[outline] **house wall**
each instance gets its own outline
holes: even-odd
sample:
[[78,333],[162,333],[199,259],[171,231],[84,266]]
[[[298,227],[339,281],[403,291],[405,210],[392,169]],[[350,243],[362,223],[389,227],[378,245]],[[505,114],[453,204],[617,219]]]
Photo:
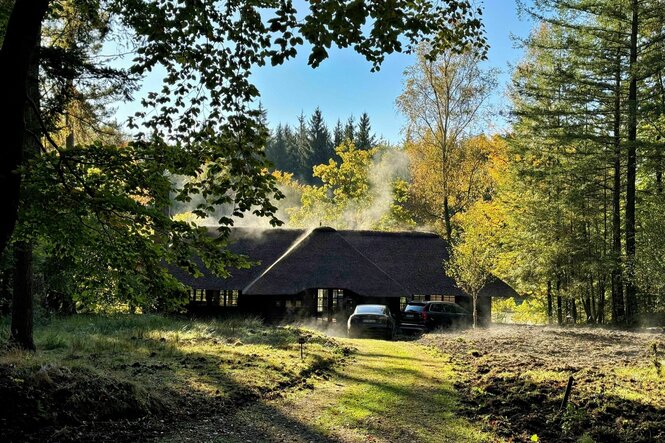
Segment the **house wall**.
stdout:
[[[201,315],[226,315],[234,313],[253,315],[257,315],[269,321],[291,320],[311,318],[317,318],[324,321],[337,322],[345,322],[358,304],[382,304],[388,306],[392,313],[400,313],[400,297],[369,297],[358,294],[342,288],[343,294],[340,299],[339,289],[326,288],[324,289],[309,289],[298,294],[280,295],[267,295],[253,296],[237,292],[237,303],[229,305],[229,300],[233,298],[229,291],[211,290],[200,290],[190,294],[190,301],[189,308],[191,312]],[[479,297],[477,305],[478,309],[478,320],[480,325],[488,325],[491,320],[491,297]],[[471,313],[472,309],[471,297],[466,296],[456,296],[454,301]],[[421,296],[424,300],[429,300],[433,296]]]

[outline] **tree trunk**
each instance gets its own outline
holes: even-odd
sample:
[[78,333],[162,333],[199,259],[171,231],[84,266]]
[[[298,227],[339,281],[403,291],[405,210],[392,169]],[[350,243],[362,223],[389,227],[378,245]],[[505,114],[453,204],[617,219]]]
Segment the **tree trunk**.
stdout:
[[596,308],[597,310],[596,303],[594,285],[594,281],[593,276],[589,276],[589,284],[590,284],[587,302],[588,304],[587,319],[587,323],[591,323],[596,321],[597,313]]
[[0,277],[0,317],[10,312],[11,305],[12,293],[10,283],[12,276],[12,268],[7,268],[1,272]]
[[604,324],[605,320],[605,312],[604,314],[605,306],[605,299],[606,283],[604,275],[602,280],[598,286],[598,307],[596,313],[596,317],[595,321],[599,324]]
[[15,250],[14,279],[12,306],[12,312],[10,342],[26,350],[35,350],[33,338],[33,292],[32,245],[25,242],[17,242],[14,246]]
[[[662,156],[662,143],[657,145],[656,150],[656,191],[659,195],[663,193],[663,184],[662,177],[663,173]],[[657,77],[657,82],[658,88],[660,95],[660,106],[657,112],[657,118],[660,118],[665,110],[665,84],[663,80],[663,74],[662,69],[658,71]]]
[[450,212],[448,200],[448,196],[446,194],[443,201],[444,211],[444,218],[446,233],[447,240],[450,246],[452,244],[452,228]]
[[560,292],[560,280],[557,280],[556,288],[557,294],[556,301],[557,299],[557,317],[558,325],[562,325],[563,323],[562,301],[562,298]]
[[[31,242],[21,240],[16,242],[14,252],[15,257],[11,332],[10,341],[25,349],[35,350],[33,338],[33,251]],[[38,155],[40,151],[40,143],[39,136],[41,129],[38,113],[40,102],[39,79],[39,50],[40,40],[38,37],[30,61],[25,91],[29,105],[24,108],[24,129],[27,134],[23,137],[22,158],[31,159]],[[24,181],[20,194],[20,212],[24,214],[30,203],[25,187]]]
[[477,297],[478,297],[477,293],[474,293],[472,297],[472,301],[473,325],[474,330],[477,326]]
[[46,12],[49,0],[16,0],[8,21],[2,47],[0,53],[0,102],[5,110],[9,110],[0,121],[0,132],[3,138],[3,148],[0,152],[0,184],[4,197],[0,214],[0,255],[4,252],[15,227],[18,215],[21,178],[17,170],[23,162],[23,149],[25,134],[24,112],[26,108],[26,90],[31,60],[38,45],[41,29],[41,23]]
[[552,325],[553,321],[553,308],[552,289],[552,285],[550,280],[548,280],[547,283],[547,310],[548,324]]
[[626,226],[625,230],[626,240],[626,322],[632,325],[636,320],[636,307],[635,260],[636,247],[635,243],[636,223],[635,215],[636,181],[636,169],[637,165],[636,154],[637,130],[637,55],[638,21],[638,0],[631,0],[632,17],[630,47],[630,62],[629,66],[630,78],[628,104],[629,108],[628,125],[627,183],[626,188]]
[[621,264],[622,249],[621,240],[621,144],[620,136],[621,124],[621,68],[620,51],[617,51],[617,55],[615,71],[614,122],[613,134],[614,144],[614,171],[612,197],[612,254],[614,262],[614,266],[611,272],[612,310],[612,320],[615,324],[619,324],[623,322],[625,313],[624,309],[623,290],[623,282]]

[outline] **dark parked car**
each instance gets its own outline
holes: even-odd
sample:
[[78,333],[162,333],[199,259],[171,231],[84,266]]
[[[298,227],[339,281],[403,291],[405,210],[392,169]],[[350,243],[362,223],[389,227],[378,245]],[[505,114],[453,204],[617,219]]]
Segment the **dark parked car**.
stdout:
[[426,303],[421,313],[424,325],[427,330],[431,330],[440,327],[450,327],[467,326],[472,323],[472,314],[457,304],[452,302],[438,302],[432,301]]
[[412,301],[407,303],[405,307],[401,312],[399,318],[400,324],[399,326],[401,330],[405,332],[412,331],[421,331],[425,330],[424,319],[422,316],[422,312],[427,302]]
[[387,339],[391,339],[394,337],[396,325],[395,319],[386,305],[380,305],[367,304],[363,305],[357,305],[354,312],[349,318],[347,324],[348,337],[358,337],[362,335],[373,335],[380,336]]

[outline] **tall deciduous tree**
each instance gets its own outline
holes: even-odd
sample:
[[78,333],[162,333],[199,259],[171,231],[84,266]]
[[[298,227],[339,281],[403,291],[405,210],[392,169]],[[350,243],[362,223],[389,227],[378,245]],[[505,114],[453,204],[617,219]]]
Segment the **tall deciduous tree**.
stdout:
[[[495,72],[482,70],[479,64],[483,55],[473,51],[456,52],[451,50],[440,53],[437,58],[433,59],[427,55],[426,46],[419,48],[417,63],[405,70],[405,85],[404,90],[397,100],[397,105],[407,118],[407,139],[412,151],[420,149],[428,156],[435,156],[438,168],[433,173],[441,186],[439,191],[441,198],[434,201],[430,199],[429,204],[440,204],[441,208],[430,208],[430,213],[440,215],[446,237],[450,241],[453,237],[453,227],[452,216],[461,209],[452,201],[455,190],[454,177],[459,169],[460,162],[463,157],[462,148],[464,140],[477,131],[488,99],[496,85]],[[417,165],[418,159],[414,158]]]

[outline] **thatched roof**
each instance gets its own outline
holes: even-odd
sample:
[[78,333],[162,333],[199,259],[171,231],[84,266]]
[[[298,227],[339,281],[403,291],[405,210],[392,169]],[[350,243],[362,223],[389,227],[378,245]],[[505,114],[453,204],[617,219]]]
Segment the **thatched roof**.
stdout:
[[409,296],[409,292],[382,269],[366,257],[332,228],[317,228],[305,235],[259,276],[245,287],[243,294],[295,294],[309,288],[343,288],[367,296]]
[[[335,230],[331,228],[317,228],[312,230],[294,229],[270,229],[232,228],[229,239],[229,249],[234,253],[245,255],[259,264],[248,269],[231,270],[231,277],[225,279],[214,276],[204,268],[204,276],[196,279],[179,270],[170,270],[174,275],[189,286],[201,289],[241,290],[246,294],[264,295],[295,294],[306,289],[321,288],[344,288],[365,296],[399,296],[436,294],[455,295],[463,294],[451,278],[445,275],[445,263],[448,258],[447,243],[436,234],[421,232],[394,232]],[[512,288],[500,280],[496,279],[481,291],[481,295],[504,296],[508,297],[518,295]],[[211,236],[217,232],[211,229]]]
[[388,274],[409,290],[411,295],[418,294],[426,295],[431,294],[464,295],[455,284],[453,279],[445,275],[444,263],[449,259],[447,244],[442,238],[435,234],[424,232],[401,232],[357,231],[348,230],[339,232],[343,237]]
[[[230,269],[231,276],[225,279],[213,275],[197,258],[196,262],[205,276],[196,279],[183,270],[179,268],[169,266],[169,271],[183,283],[193,288],[204,289],[241,290],[263,272],[269,266],[277,260],[293,244],[308,231],[301,229],[268,229],[246,228],[232,228],[229,237],[229,249],[232,253],[247,256],[250,261],[258,263],[248,269]],[[218,236],[217,228],[209,228],[208,233],[212,236]]]

